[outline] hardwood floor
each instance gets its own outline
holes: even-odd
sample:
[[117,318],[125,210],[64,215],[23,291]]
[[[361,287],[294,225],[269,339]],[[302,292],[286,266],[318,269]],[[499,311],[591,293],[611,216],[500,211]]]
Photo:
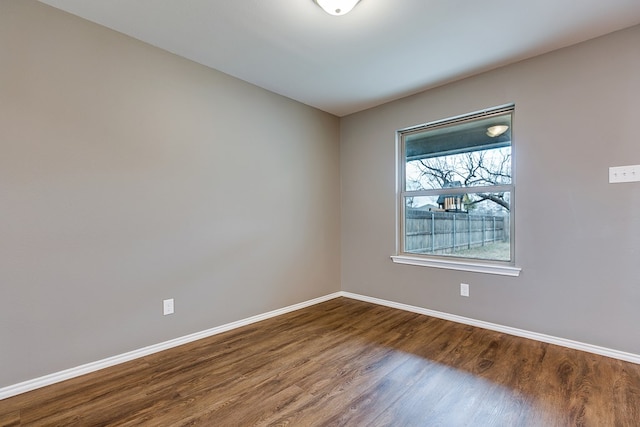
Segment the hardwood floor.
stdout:
[[0,401],[0,426],[366,426],[640,426],[640,365],[634,364],[349,299],[340,298],[18,396]]

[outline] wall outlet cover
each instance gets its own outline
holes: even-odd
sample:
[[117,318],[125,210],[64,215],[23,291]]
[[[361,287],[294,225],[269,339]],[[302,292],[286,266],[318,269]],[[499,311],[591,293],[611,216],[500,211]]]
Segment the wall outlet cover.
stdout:
[[462,296],[469,297],[469,285],[465,283],[461,283],[460,286],[460,295]]
[[163,300],[163,315],[167,315],[175,313],[174,312],[174,299],[165,299],[167,300]]

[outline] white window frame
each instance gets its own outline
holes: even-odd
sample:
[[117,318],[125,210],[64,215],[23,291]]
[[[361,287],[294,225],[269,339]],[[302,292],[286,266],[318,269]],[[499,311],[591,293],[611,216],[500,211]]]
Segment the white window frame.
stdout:
[[[394,263],[458,270],[472,272],[512,276],[519,276],[521,269],[515,266],[515,162],[513,136],[513,126],[515,111],[515,104],[510,104],[496,107],[403,129],[396,131],[396,154],[397,184],[396,199],[397,203],[396,220],[396,254],[391,257]],[[405,140],[406,136],[431,129],[465,123],[479,119],[506,114],[510,112],[512,121],[511,162],[511,184],[482,187],[465,187],[473,192],[479,192],[483,190],[500,191],[510,191],[510,205],[509,211],[511,256],[511,261],[498,261],[429,254],[417,254],[404,251],[405,245],[404,239],[405,233],[405,197],[409,196],[432,195],[439,192],[444,194],[451,191],[449,189],[422,191],[407,191],[405,169],[406,165],[405,152]]]

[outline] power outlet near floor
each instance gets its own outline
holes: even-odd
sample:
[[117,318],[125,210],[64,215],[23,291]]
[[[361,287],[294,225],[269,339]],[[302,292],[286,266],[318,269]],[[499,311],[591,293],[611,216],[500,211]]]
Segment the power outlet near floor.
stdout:
[[469,284],[463,283],[461,283],[460,286],[460,295],[465,297],[469,297]]
[[163,300],[163,315],[169,315],[174,313],[174,299],[165,299],[167,300]]

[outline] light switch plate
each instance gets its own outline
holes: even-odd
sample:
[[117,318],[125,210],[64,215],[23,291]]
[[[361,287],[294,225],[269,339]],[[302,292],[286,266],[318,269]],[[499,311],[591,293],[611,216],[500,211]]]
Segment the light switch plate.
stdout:
[[627,166],[609,167],[609,183],[616,183],[633,182],[640,181],[640,165],[631,165]]

